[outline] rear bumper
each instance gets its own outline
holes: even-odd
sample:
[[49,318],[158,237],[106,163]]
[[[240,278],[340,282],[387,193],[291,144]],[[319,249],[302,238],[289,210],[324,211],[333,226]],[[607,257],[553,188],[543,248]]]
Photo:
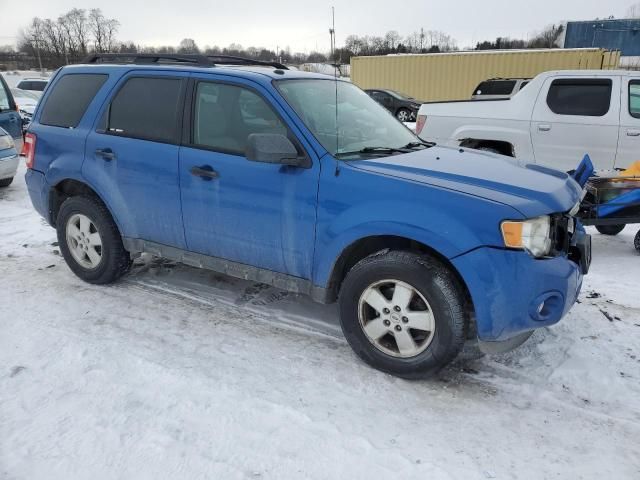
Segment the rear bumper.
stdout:
[[28,169],[25,175],[25,180],[28,190],[30,198],[35,209],[47,222],[51,223],[49,212],[48,196],[49,188],[43,173],[32,169]]
[[6,152],[4,151],[0,151],[0,155],[5,155],[3,154],[8,153],[8,155],[4,156],[0,156],[0,180],[14,177],[16,173],[18,167],[19,161],[19,157],[14,149],[10,149]]
[[454,259],[453,263],[467,284],[474,305],[479,340],[485,342],[503,342],[538,328],[555,324],[565,315],[576,301],[582,285],[582,275],[580,266],[566,257],[558,257],[546,259],[535,259],[525,252],[483,247]]

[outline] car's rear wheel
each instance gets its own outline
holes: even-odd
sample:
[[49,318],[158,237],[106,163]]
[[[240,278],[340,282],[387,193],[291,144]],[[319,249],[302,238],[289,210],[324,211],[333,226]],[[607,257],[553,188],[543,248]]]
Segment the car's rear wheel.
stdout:
[[410,120],[411,114],[411,113],[408,109],[404,108],[400,108],[396,113],[396,117],[399,121],[403,122],[407,122]]
[[618,234],[624,229],[626,225],[624,224],[621,224],[617,225],[598,225],[595,227],[598,232],[604,235],[614,236]]
[[389,251],[367,257],[354,266],[346,276],[340,291],[340,319],[343,332],[352,349],[367,363],[380,370],[407,378],[426,377],[436,372],[455,358],[462,348],[465,338],[464,295],[458,281],[452,271],[440,261],[432,257],[401,251]]
[[58,240],[62,254],[71,270],[79,277],[88,283],[101,284],[110,283],[118,279],[128,271],[131,265],[130,255],[124,248],[120,234],[107,208],[96,198],[79,196],[69,198],[61,205],[56,222]]
[[9,178],[8,178],[0,180],[0,188],[7,187],[13,182],[13,177]]
[[637,251],[640,252],[640,229],[636,234],[634,238],[634,246]]

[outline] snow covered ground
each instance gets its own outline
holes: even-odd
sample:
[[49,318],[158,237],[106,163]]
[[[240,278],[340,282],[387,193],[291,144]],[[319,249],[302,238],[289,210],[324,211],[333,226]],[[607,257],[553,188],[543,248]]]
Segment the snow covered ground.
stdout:
[[632,248],[633,227],[613,239],[594,234],[594,261],[579,303],[562,323],[534,335],[523,347],[507,355],[460,361],[430,381],[405,381],[377,372],[359,362],[339,333],[335,307],[314,305],[308,299],[263,286],[148,258],[138,262],[132,275],[113,286],[89,286],[72,275],[60,257],[54,231],[32,211],[21,172],[13,186],[0,192],[0,479],[59,479],[397,479],[640,479],[640,256]]

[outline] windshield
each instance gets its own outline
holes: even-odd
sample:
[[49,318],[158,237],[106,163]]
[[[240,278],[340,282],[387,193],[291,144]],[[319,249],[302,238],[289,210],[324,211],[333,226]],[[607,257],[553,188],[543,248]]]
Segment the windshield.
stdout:
[[401,149],[412,143],[422,143],[411,131],[398,121],[382,106],[353,84],[343,81],[316,79],[304,79],[300,80],[280,80],[275,83],[286,100],[321,144],[334,156],[372,156],[371,149],[385,149],[387,152],[377,151],[375,155],[395,153],[387,150]]
[[406,94],[392,90],[387,90],[387,92],[399,99],[406,100],[414,100],[414,97],[412,97]]

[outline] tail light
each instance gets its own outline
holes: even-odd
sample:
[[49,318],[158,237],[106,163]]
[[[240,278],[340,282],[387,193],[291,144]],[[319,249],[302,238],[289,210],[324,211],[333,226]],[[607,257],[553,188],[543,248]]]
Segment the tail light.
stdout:
[[426,123],[427,116],[425,115],[418,115],[416,121],[416,135],[420,135]]
[[31,133],[26,133],[23,144],[21,155],[25,157],[26,163],[27,168],[33,168],[35,155],[36,142],[37,138],[35,134]]

